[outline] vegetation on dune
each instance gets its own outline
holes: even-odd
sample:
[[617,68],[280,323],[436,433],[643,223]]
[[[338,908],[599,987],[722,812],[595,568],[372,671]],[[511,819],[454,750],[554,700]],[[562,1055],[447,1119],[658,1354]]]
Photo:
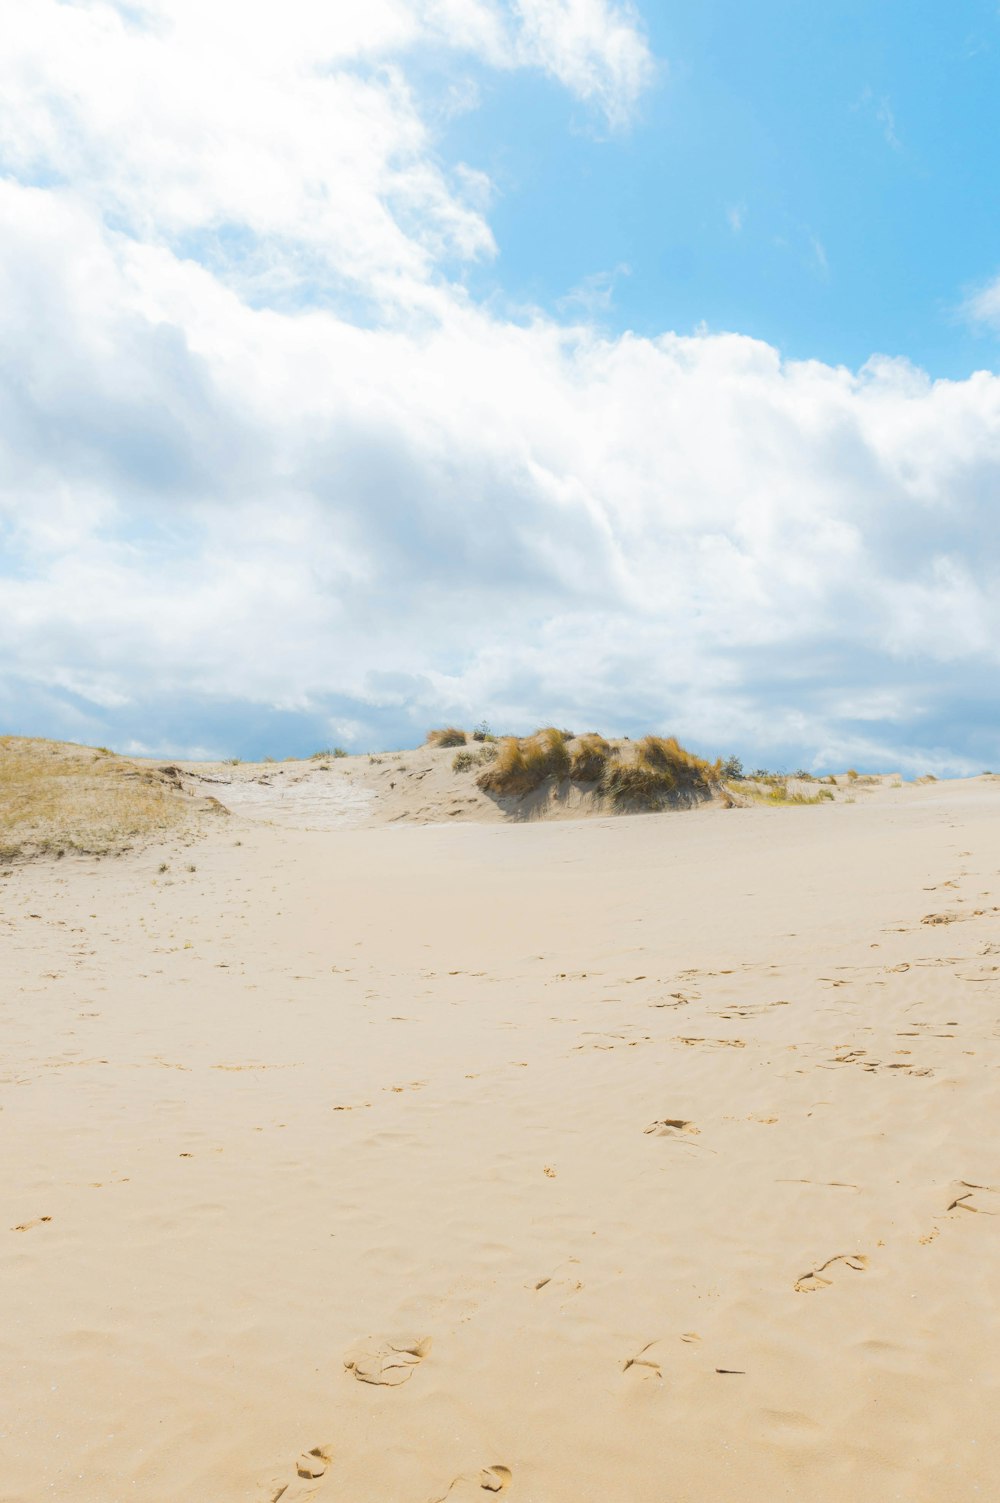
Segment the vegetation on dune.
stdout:
[[503,796],[522,795],[531,792],[549,777],[561,779],[570,775],[571,757],[562,733],[554,727],[546,727],[526,738],[504,737],[498,743],[496,757],[478,777],[478,786],[486,792]]
[[671,800],[688,800],[708,797],[721,778],[721,763],[712,764],[681,747],[674,737],[666,738],[650,735],[635,744],[631,757],[626,759],[620,752],[608,763],[601,781],[600,791],[615,802],[653,808]]
[[487,793],[500,796],[522,796],[532,792],[548,780],[565,780],[594,785],[597,794],[619,805],[655,808],[668,801],[707,797],[720,777],[720,764],[710,764],[681,747],[675,739],[647,735],[641,742],[615,747],[596,732],[577,737],[553,727],[546,727],[525,738],[504,737],[499,744],[494,762],[478,777],[478,785]]
[[758,801],[766,804],[783,806],[794,805],[812,805],[833,800],[835,796],[831,789],[824,787],[815,794],[809,794],[790,789],[786,780],[774,779],[765,793],[756,794]]
[[139,840],[168,831],[190,815],[191,807],[178,788],[175,769],[159,769],[98,749],[30,738],[0,737],[0,859],[12,859],[26,855],[74,851],[92,854],[118,853]]
[[597,733],[589,733],[578,738],[577,743],[571,754],[570,776],[574,782],[599,782],[604,774],[612,749],[608,741]]
[[447,748],[465,746],[467,742],[467,736],[465,731],[455,727],[447,727],[428,731],[426,738],[426,744],[435,748]]

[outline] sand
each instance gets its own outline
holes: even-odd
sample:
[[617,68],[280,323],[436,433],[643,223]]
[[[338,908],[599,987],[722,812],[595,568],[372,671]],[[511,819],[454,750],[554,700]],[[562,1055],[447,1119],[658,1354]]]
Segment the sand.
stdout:
[[388,762],[350,769],[186,769],[185,777],[228,777],[228,818],[115,859],[68,858],[14,866],[0,881],[4,981],[0,1006],[0,1499],[246,1503],[464,1503],[502,1493],[514,1503],[885,1503],[944,1503],[1000,1497],[1000,1154],[995,1127],[1000,1025],[1000,784],[986,779],[895,788],[887,781],[815,808],[739,809],[509,823],[487,804],[473,817],[417,801],[432,771],[396,799]]

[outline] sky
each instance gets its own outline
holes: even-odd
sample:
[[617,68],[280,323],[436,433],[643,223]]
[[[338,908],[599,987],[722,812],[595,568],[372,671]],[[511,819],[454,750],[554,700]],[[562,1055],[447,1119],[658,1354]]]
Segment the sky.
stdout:
[[260,757],[412,746],[437,723],[674,734],[695,750],[771,767],[969,773],[1000,766],[1000,211],[1000,2],[925,0],[699,0],[281,0],[5,0],[0,69],[0,731],[73,739],[146,755]]

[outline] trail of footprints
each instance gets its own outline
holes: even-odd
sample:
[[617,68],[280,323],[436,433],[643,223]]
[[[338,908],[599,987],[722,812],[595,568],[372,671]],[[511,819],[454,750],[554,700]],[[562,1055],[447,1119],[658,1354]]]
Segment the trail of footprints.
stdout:
[[[394,1387],[407,1383],[431,1349],[430,1338],[364,1341],[345,1358],[345,1369],[360,1383]],[[266,1503],[309,1503],[322,1488],[334,1458],[332,1446],[323,1443],[300,1453],[293,1474],[273,1485]],[[425,1503],[460,1503],[507,1490],[513,1479],[510,1468],[498,1463],[455,1476],[445,1490],[427,1499]],[[816,1294],[869,1269],[869,1256],[861,1252],[836,1253],[794,1280],[795,1293]],[[955,1181],[943,1213],[953,1219],[966,1215],[1000,1216],[1000,1187],[962,1179]],[[571,1258],[552,1273],[524,1286],[544,1297],[571,1298],[584,1287],[574,1275],[577,1259]],[[585,1032],[573,1052],[616,1050],[653,1042],[650,1035],[628,1028],[615,1032]],[[660,1343],[652,1340],[621,1361],[620,1369],[633,1380],[662,1382],[663,1368],[653,1351]],[[865,1070],[896,1069],[915,1076],[933,1073],[908,1061],[887,1063],[870,1056],[864,1049],[840,1048],[831,1063],[860,1065]],[[700,1129],[687,1119],[666,1117],[651,1122],[643,1131],[647,1136],[671,1139],[694,1149]],[[784,999],[762,1004],[729,1004],[711,1012],[722,1020],[750,1019],[789,1004]],[[674,1044],[719,1049],[746,1047],[744,1039],[676,1036]],[[682,1007],[698,997],[678,992],[649,1004],[655,1007]],[[977,977],[959,977],[963,980],[992,980],[994,967],[982,967]],[[918,1022],[911,1036],[919,1037],[922,1030],[941,1028],[940,1024]],[[686,981],[706,974],[732,975],[731,971],[686,974]],[[834,985],[846,985],[846,978],[822,978]],[[682,1341],[697,1343],[696,1333],[683,1333]],[[910,963],[886,968],[893,972],[910,970]],[[718,1367],[715,1371],[727,1374],[738,1370]],[[996,953],[990,945],[984,953]]]

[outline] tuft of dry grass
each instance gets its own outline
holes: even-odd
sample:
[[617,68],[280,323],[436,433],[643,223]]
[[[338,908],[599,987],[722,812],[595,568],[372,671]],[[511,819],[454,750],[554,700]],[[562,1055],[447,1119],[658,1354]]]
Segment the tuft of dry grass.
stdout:
[[140,840],[171,830],[190,815],[191,806],[170,773],[94,748],[30,738],[0,737],[0,859],[8,860],[40,854],[73,851],[94,854],[118,853]]
[[631,756],[625,756],[620,748],[607,765],[600,784],[600,791],[616,803],[649,808],[661,807],[664,803],[708,798],[721,779],[721,763],[711,764],[682,747],[673,736],[666,738],[648,735],[631,747]]
[[518,797],[532,792],[547,780],[593,783],[598,794],[624,806],[656,808],[667,802],[688,801],[708,797],[721,776],[719,764],[710,764],[681,747],[675,739],[648,736],[638,743],[615,747],[596,732],[575,738],[554,727],[545,727],[526,738],[506,737],[500,742],[494,764],[479,776],[478,785],[489,794]]
[[525,795],[538,787],[548,778],[562,779],[570,775],[571,759],[563,734],[555,727],[546,727],[526,738],[504,737],[499,742],[495,759],[478,777],[478,786],[486,792],[504,796]]
[[455,727],[448,727],[429,731],[426,737],[426,745],[437,748],[447,748],[463,746],[467,745],[467,736],[465,731]]
[[787,779],[776,776],[768,779],[764,788],[752,787],[741,790],[755,802],[770,806],[793,806],[814,805],[835,799],[835,794],[830,787],[821,787],[814,795],[790,788]]
[[570,778],[576,782],[599,782],[604,775],[612,750],[608,741],[597,733],[588,733],[578,738],[571,755]]

